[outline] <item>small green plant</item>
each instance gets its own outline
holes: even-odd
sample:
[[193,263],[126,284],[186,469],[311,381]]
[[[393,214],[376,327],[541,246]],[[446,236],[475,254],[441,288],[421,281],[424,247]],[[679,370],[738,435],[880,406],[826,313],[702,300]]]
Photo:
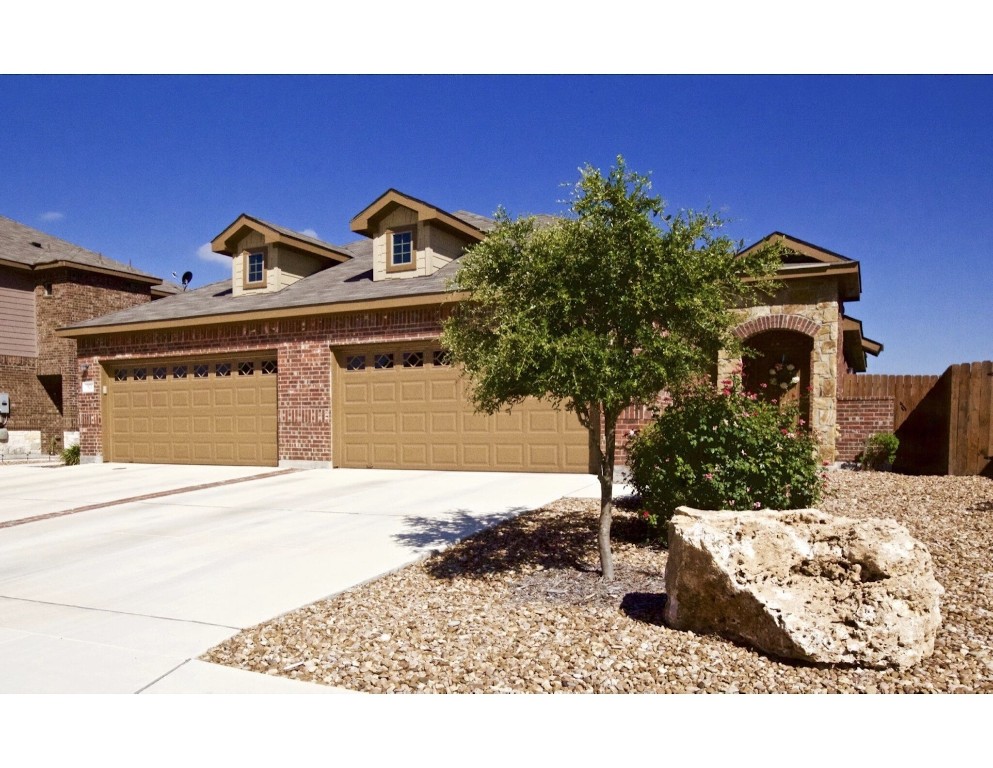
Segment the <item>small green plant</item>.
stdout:
[[686,505],[702,509],[740,510],[765,508],[794,509],[815,505],[822,491],[823,473],[816,456],[817,443],[794,406],[761,401],[757,395],[743,391],[738,377],[723,381],[721,391],[711,385],[697,386],[675,396],[672,403],[632,440],[629,451],[630,478],[644,505],[642,514],[654,535],[664,537],[668,521],[677,506]]
[[62,450],[60,455],[62,462],[66,465],[80,465],[80,447],[78,443]]
[[899,445],[899,439],[892,432],[880,432],[872,435],[867,439],[865,447],[859,459],[859,466],[865,470],[885,470],[893,465]]

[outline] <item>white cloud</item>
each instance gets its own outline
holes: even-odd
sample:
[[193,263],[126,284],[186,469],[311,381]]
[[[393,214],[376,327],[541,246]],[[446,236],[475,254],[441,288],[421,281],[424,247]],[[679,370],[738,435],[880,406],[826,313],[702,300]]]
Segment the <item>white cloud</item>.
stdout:
[[59,221],[65,218],[65,214],[61,212],[55,211],[48,211],[43,213],[39,216],[40,220],[46,222],[52,222]]
[[303,234],[316,239],[319,239],[317,232],[313,229],[309,228],[301,231],[301,234]]
[[204,261],[229,266],[231,262],[231,257],[222,254],[216,253],[211,250],[211,244],[208,242],[200,246],[197,250],[197,254],[198,258]]

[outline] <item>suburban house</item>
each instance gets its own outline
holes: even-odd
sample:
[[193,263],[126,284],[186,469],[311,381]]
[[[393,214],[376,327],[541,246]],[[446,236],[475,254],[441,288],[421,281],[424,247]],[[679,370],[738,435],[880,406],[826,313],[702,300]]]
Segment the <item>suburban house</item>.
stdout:
[[75,339],[56,334],[57,329],[105,314],[141,305],[176,291],[178,287],[164,284],[158,278],[0,215],[0,392],[9,396],[9,414],[0,417],[7,430],[6,440],[0,439],[0,455],[52,453],[78,441],[77,396],[80,386]]
[[839,380],[843,374],[866,372],[868,355],[878,356],[884,345],[863,336],[861,322],[845,313],[845,304],[860,300],[861,276],[859,262],[779,232],[774,232],[742,252],[746,253],[770,242],[778,242],[782,248],[783,262],[776,278],[781,288],[762,305],[738,308],[740,322],[734,332],[756,355],[737,359],[724,357],[719,361],[718,374],[721,380],[740,367],[745,388],[767,398],[798,400],[801,415],[817,436],[823,459],[833,462],[837,456]]
[[[348,245],[333,245],[243,213],[212,240],[212,251],[231,257],[231,277],[217,283],[71,325],[59,333],[77,341],[82,460],[284,466],[587,472],[591,461],[587,434],[572,414],[535,400],[493,416],[477,415],[467,403],[465,384],[438,343],[441,324],[458,299],[445,288],[465,249],[484,238],[495,221],[467,211],[450,212],[391,188],[351,219],[351,230],[362,238]],[[860,298],[859,263],[775,232],[789,250],[781,271],[784,288],[763,307],[743,308],[739,333],[760,349],[764,361],[789,362],[812,388],[803,401],[828,458],[834,458],[837,371],[865,369],[865,353],[876,354],[882,347],[862,337],[860,324],[844,315],[844,304]],[[625,431],[647,419],[647,406],[629,412],[618,430]]]

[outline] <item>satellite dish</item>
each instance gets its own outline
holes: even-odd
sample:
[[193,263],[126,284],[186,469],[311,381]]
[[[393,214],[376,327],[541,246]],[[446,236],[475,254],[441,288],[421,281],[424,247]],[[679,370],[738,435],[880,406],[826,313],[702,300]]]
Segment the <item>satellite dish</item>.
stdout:
[[191,281],[193,277],[192,271],[185,271],[182,277],[182,284],[184,292]]

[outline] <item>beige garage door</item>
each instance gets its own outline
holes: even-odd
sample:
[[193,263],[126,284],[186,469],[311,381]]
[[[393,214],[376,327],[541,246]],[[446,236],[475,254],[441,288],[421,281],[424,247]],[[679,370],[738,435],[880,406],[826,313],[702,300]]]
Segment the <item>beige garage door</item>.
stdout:
[[108,460],[126,462],[273,466],[277,465],[277,369],[276,354],[263,355],[118,362],[106,369],[108,393],[105,399],[105,456]]
[[532,400],[515,407],[511,414],[477,415],[465,399],[466,386],[440,349],[410,343],[403,346],[337,351],[335,357],[334,402],[335,463],[336,467],[521,471],[588,472],[588,434],[572,413],[551,408],[548,404]]

